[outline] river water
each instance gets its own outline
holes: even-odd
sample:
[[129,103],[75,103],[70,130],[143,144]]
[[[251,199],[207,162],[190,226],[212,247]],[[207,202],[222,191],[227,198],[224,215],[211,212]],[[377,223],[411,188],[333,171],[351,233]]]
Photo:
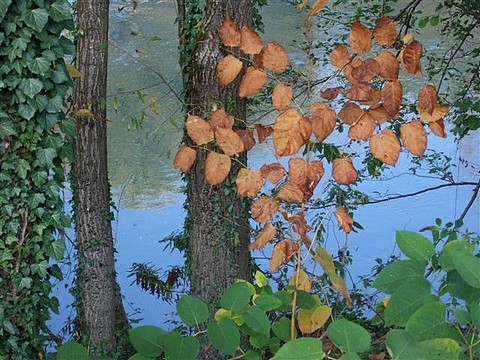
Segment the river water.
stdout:
[[[118,279],[127,303],[127,311],[142,319],[141,323],[169,327],[174,307],[130,284],[133,279],[126,276],[133,263],[147,263],[166,270],[171,266],[183,264],[183,256],[177,251],[165,251],[159,240],[175,231],[182,230],[184,215],[181,177],[172,167],[173,157],[182,135],[182,122],[181,103],[171,92],[181,93],[181,79],[179,73],[177,43],[176,10],[173,0],[141,2],[134,11],[130,1],[113,1],[111,7],[109,89],[109,174],[118,210],[114,227],[117,250],[117,265]],[[346,242],[355,261],[349,269],[353,279],[370,271],[377,258],[385,258],[396,252],[394,246],[395,230],[418,230],[434,223],[435,217],[450,221],[459,216],[470,199],[473,186],[451,187],[425,193],[418,196],[360,207],[354,214],[355,220],[365,229],[347,236],[337,230],[336,220],[330,218],[326,222],[328,237],[327,246],[333,253]],[[300,37],[298,16],[291,6],[280,0],[271,0],[269,5],[263,10],[265,26],[264,41],[276,40],[288,49],[291,62],[301,63],[304,55],[293,47],[293,40]],[[462,140],[458,145],[450,135],[446,140],[429,135],[429,152],[441,151],[459,166],[453,168],[453,178],[457,181],[477,181],[480,169],[478,156],[480,148],[478,135]],[[411,157],[402,153],[400,163],[386,172],[389,180],[364,181],[357,188],[372,196],[406,194],[443,183],[437,180],[408,175]],[[266,158],[274,159],[272,143],[258,145],[251,155],[252,168],[258,168]],[[480,231],[480,206],[477,200],[465,220],[465,227],[472,231]],[[52,319],[53,329],[59,329],[69,311],[68,304],[71,299],[62,286],[59,291],[63,316]],[[428,33],[423,44],[433,51],[438,47],[439,33]],[[139,122],[142,110],[146,115],[142,131],[126,130],[133,126],[131,118],[136,117]],[[469,167],[464,167],[458,159],[468,160]],[[326,165],[326,175],[331,170]],[[131,93],[138,88],[140,93]],[[170,83],[165,85],[162,79]]]

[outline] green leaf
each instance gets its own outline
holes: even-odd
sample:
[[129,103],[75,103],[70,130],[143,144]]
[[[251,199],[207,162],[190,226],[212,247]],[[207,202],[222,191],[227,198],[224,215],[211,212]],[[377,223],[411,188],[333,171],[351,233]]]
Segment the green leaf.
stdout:
[[437,338],[426,341],[421,342],[421,345],[424,350],[426,355],[425,360],[453,360],[459,359],[460,352],[462,350],[460,346],[455,340],[441,338]]
[[458,323],[461,324],[467,324],[471,322],[471,318],[469,312],[465,310],[461,310],[455,309],[454,312],[455,317]]
[[53,163],[53,159],[56,157],[57,153],[55,149],[49,148],[44,148],[46,149],[41,149],[37,150],[36,154],[37,158],[41,164],[48,167],[52,167]]
[[412,260],[397,260],[382,269],[373,283],[372,286],[377,289],[388,294],[392,294],[396,289],[405,282],[414,279],[424,278],[425,265],[422,261]]
[[53,259],[57,261],[61,261],[63,259],[66,248],[65,240],[57,240],[51,243],[51,253],[49,254]]
[[466,240],[451,240],[443,247],[442,252],[439,258],[439,261],[444,271],[449,271],[455,269],[455,267],[452,255],[455,251],[459,250],[463,250],[471,253],[474,249],[474,245]]
[[37,274],[41,277],[43,278],[47,276],[47,270],[49,266],[48,262],[45,260],[44,260],[39,263],[31,265],[31,270],[33,274]]
[[58,95],[57,95],[50,99],[46,108],[47,112],[50,113],[55,113],[62,112],[64,108],[64,102],[62,97]]
[[208,320],[209,315],[209,311],[207,305],[202,301],[198,299],[192,297],[186,296],[182,296],[177,302],[176,306],[178,314],[182,320],[186,324],[190,326],[198,325]]
[[207,332],[209,340],[212,342],[213,346],[221,352],[225,354],[233,356],[240,344],[240,334],[238,329],[235,323],[230,319],[226,318],[222,318],[217,322],[210,322],[207,327]]
[[246,312],[241,315],[245,321],[246,325],[253,330],[259,333],[267,335],[270,333],[270,322],[268,317],[264,311],[257,307],[251,306]]
[[243,356],[243,360],[261,360],[261,356],[258,352],[251,350],[250,350],[246,352],[244,358]]
[[[281,318],[275,323],[272,326],[273,333],[280,339],[286,342],[292,340],[291,337],[291,319],[288,318],[284,316]],[[297,330],[295,327],[295,339],[297,335]]]
[[272,359],[273,360],[316,360],[323,359],[325,355],[322,349],[322,342],[318,339],[305,337],[290,341],[286,343],[280,348]]
[[427,262],[435,255],[435,249],[433,245],[427,238],[420,234],[414,232],[408,231],[396,231],[396,241],[399,247],[403,254],[410,258],[414,260],[419,260]]
[[223,295],[221,299],[221,306],[224,308],[233,312],[237,312],[241,310],[246,307],[249,303],[251,294],[247,284],[244,282],[240,282],[234,284],[227,288]]
[[464,250],[458,250],[451,253],[452,259],[455,267],[458,272],[463,279],[471,286],[475,288],[480,288],[480,259],[469,252]]
[[163,329],[153,326],[145,325],[147,326],[142,326],[132,329],[128,330],[130,340],[134,348],[140,353],[146,356],[153,357],[159,357],[163,351],[164,338],[166,333]]
[[0,0],[0,23],[1,21],[5,15],[8,9],[8,8],[12,2],[12,0]]
[[353,353],[348,353],[343,355],[338,359],[341,360],[361,360],[361,359],[354,351]]
[[270,338],[268,335],[262,334],[254,334],[249,337],[249,341],[251,345],[255,348],[262,348],[267,346],[270,342]]
[[33,73],[42,76],[49,70],[51,64],[49,60],[44,57],[38,57],[28,62],[28,69]]
[[314,297],[309,293],[305,291],[301,290],[300,290],[298,291],[297,292],[297,306],[302,309],[311,309],[317,306],[317,303]]
[[43,82],[38,79],[32,78],[28,78],[30,79],[25,79],[20,83],[19,87],[22,92],[27,96],[30,98],[32,98],[41,91],[43,87]]
[[59,123],[60,130],[65,134],[73,137],[76,136],[77,129],[77,125],[74,119],[68,118],[64,119]]
[[480,289],[470,286],[462,277],[457,271],[453,270],[447,273],[446,282],[446,286],[445,290],[454,296],[461,299],[465,300],[467,303],[475,299],[480,298]]
[[363,352],[368,350],[370,346],[371,340],[369,333],[361,326],[345,319],[340,319],[331,323],[328,327],[327,332],[329,337],[336,346],[346,352]]
[[57,360],[88,360],[90,359],[86,348],[74,341],[70,341],[58,347]]
[[279,299],[282,303],[282,308],[281,306],[280,310],[291,310],[292,303],[293,299],[293,294],[290,292],[284,290],[280,290],[275,293],[274,294],[275,297]]
[[20,280],[20,282],[18,288],[19,291],[23,289],[26,289],[31,288],[33,280],[33,279],[29,277],[25,277]]
[[263,295],[263,294],[253,299],[254,305],[265,311],[269,311],[277,309],[281,307],[282,306],[282,302],[276,297],[272,295]]
[[470,303],[470,317],[475,328],[476,328],[477,332],[480,332],[480,305],[478,299]]
[[23,118],[27,120],[29,120],[35,115],[36,109],[32,106],[31,105],[26,103],[21,103],[23,104],[19,104],[18,109],[18,114]]
[[16,133],[14,129],[14,126],[12,122],[5,120],[2,119],[0,122],[0,134],[11,135],[15,135]]
[[128,358],[128,360],[152,360],[152,357],[149,357],[138,353]]
[[200,350],[200,345],[199,340],[191,336],[186,336],[182,337],[179,332],[173,331],[168,333],[164,337],[164,347],[165,355],[168,360],[195,360]]
[[426,354],[421,345],[416,341],[404,330],[397,329],[399,330],[392,330],[388,333],[386,341],[386,346],[389,354],[396,360],[404,360],[421,359],[425,359]]
[[257,270],[255,274],[255,279],[257,286],[262,287],[264,287],[268,285],[268,280],[267,278],[261,271]]
[[56,1],[50,5],[50,14],[52,18],[56,21],[61,21],[70,19],[72,17],[71,13],[71,9],[70,6],[66,0],[58,0]]
[[48,13],[46,9],[40,8],[39,8],[31,10],[27,10],[26,13],[24,20],[27,26],[38,32],[41,32],[47,23],[48,21]]

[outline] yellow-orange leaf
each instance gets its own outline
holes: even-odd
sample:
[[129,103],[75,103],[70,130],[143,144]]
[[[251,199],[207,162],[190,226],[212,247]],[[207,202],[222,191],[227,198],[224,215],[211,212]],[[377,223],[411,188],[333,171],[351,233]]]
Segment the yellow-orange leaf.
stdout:
[[336,46],[330,54],[330,61],[331,65],[335,66],[336,68],[341,69],[350,61],[350,56],[347,47],[343,44],[341,44]]
[[239,96],[242,98],[249,96],[255,95],[260,91],[267,81],[267,74],[263,71],[259,69],[254,68],[253,66],[249,66],[246,70],[246,72],[241,81],[239,91]]
[[354,140],[368,140],[373,133],[376,125],[374,120],[372,116],[366,111],[360,120],[350,127],[348,134],[349,137]]
[[331,314],[331,309],[326,305],[320,305],[311,309],[299,309],[297,318],[298,322],[298,325],[302,334],[309,334],[314,332],[324,326]]
[[260,35],[253,30],[248,26],[243,26],[241,30],[241,43],[240,47],[245,54],[257,54],[261,52],[263,48],[263,43]]
[[370,109],[369,108],[368,112],[376,122],[378,124],[382,124],[391,119],[393,118],[388,114],[382,104],[378,106]]
[[308,1],[309,0],[302,0],[302,2],[296,5],[295,4],[295,8],[299,10],[303,10],[303,8],[307,5]]
[[270,271],[277,271],[282,264],[289,260],[291,256],[295,254],[298,249],[298,245],[291,240],[283,240],[274,247],[271,259],[270,260]]
[[263,58],[262,62],[263,66],[271,71],[282,73],[284,72],[288,64],[288,55],[283,46],[276,42],[271,40],[263,51]]
[[270,164],[267,164],[262,166],[260,170],[263,177],[270,182],[274,184],[275,184],[282,179],[286,172],[283,166],[279,163],[274,163]]
[[395,42],[398,35],[397,34],[396,27],[393,19],[387,16],[382,16],[377,23],[373,33],[376,40],[380,45],[385,46],[393,46]]
[[177,152],[174,161],[174,168],[182,172],[188,172],[193,165],[196,159],[196,151],[193,149],[184,145],[182,145]]
[[370,90],[371,100],[365,101],[359,101],[359,103],[363,105],[367,105],[371,107],[375,107],[378,106],[381,101],[381,91],[375,88],[371,87]]
[[304,270],[300,270],[298,274],[298,282],[297,279],[297,271],[294,272],[290,280],[289,281],[289,285],[291,286],[295,286],[296,284],[296,289],[298,290],[302,290],[308,292],[310,292],[312,284],[312,281]]
[[272,94],[272,103],[275,109],[279,111],[283,111],[290,107],[290,104],[293,96],[293,92],[291,88],[291,87],[281,84],[279,84],[275,86],[275,87]]
[[348,125],[352,126],[353,125],[361,119],[365,112],[361,107],[356,104],[352,102],[347,102],[342,109],[338,114],[338,115],[342,121],[343,122]]
[[395,134],[389,129],[384,129],[378,135],[373,135],[370,139],[370,149],[373,156],[377,159],[389,165],[394,166],[399,158],[400,152],[400,144]]
[[439,120],[437,121],[428,123],[430,129],[435,135],[446,139],[447,135],[445,131],[445,128],[443,120]]
[[449,108],[448,105],[442,104],[436,103],[438,104],[435,104],[433,112],[430,114],[425,110],[417,105],[417,111],[419,112],[421,120],[426,123],[435,122],[442,119],[448,112]]
[[224,109],[219,109],[215,111],[214,111],[207,120],[209,124],[213,131],[216,131],[218,127],[230,129],[233,127],[234,123],[234,118],[226,113]]
[[298,152],[303,145],[308,141],[311,133],[311,124],[300,116],[295,109],[290,108],[276,118],[275,124],[273,128],[273,142],[276,153],[280,156],[292,155]]
[[357,180],[358,174],[352,162],[351,158],[342,158],[340,159],[336,159],[333,161],[332,172],[332,176],[337,183],[347,185],[353,184]]
[[328,4],[329,0],[316,0],[314,4],[312,6],[308,13],[308,16],[314,16],[317,14]]
[[241,42],[241,35],[240,31],[234,21],[231,17],[227,15],[223,21],[220,30],[220,37],[224,45],[232,47],[239,46]]
[[344,280],[341,276],[335,273],[330,275],[330,280],[332,283],[332,288],[336,291],[343,295],[346,301],[349,308],[353,307],[352,306],[352,303],[350,295],[348,291],[348,289]]
[[427,147],[427,134],[425,129],[423,125],[418,121],[414,120],[409,123],[405,123],[401,125],[400,129],[401,137],[403,143],[406,149],[411,153],[419,157],[422,157]]
[[187,118],[186,125],[187,133],[190,138],[198,145],[202,145],[214,140],[214,133],[209,124],[204,120],[198,116],[192,115],[189,114]]
[[260,198],[253,202],[251,209],[252,217],[258,222],[262,222],[264,223],[269,221],[273,216],[277,212],[279,205],[278,201],[270,197],[266,196]]
[[399,64],[395,56],[390,51],[386,50],[382,50],[381,53],[374,59],[379,63],[380,67],[379,76],[386,80],[394,80],[398,79],[399,71]]
[[405,45],[412,41],[414,38],[414,34],[411,32],[409,32],[405,34],[402,39],[402,43]]
[[399,80],[395,80],[393,81],[389,81],[385,83],[382,89],[382,100],[383,106],[389,115],[393,117],[399,112],[402,101],[403,95],[403,88]]
[[237,77],[241,70],[243,65],[241,61],[232,55],[228,55],[220,61],[217,67],[217,76],[219,84],[224,86],[229,84],[234,81],[236,77]]
[[369,84],[364,83],[360,82],[353,85],[345,95],[345,97],[351,100],[360,101],[371,101],[372,99],[372,89]]
[[290,203],[302,203],[304,200],[304,195],[301,189],[297,185],[290,181],[288,181],[282,186],[278,192],[278,197],[281,199]]
[[212,151],[208,153],[205,163],[205,180],[212,186],[217,185],[221,183],[225,180],[229,173],[231,168],[231,161],[229,156],[224,154],[220,154]]
[[267,223],[256,237],[254,242],[249,245],[249,249],[252,250],[258,250],[262,248],[266,244],[275,237],[276,233],[276,229],[271,223]]
[[268,126],[265,126],[261,124],[255,124],[255,129],[256,129],[259,142],[259,143],[263,143],[267,137],[269,137],[273,132],[273,128]]
[[222,151],[227,155],[232,156],[244,151],[244,145],[242,140],[236,132],[231,129],[229,129],[218,127],[215,133],[215,139],[217,144]]
[[414,40],[404,49],[402,50],[401,55],[401,59],[403,64],[408,73],[414,74],[421,73],[421,62],[420,62],[422,55],[423,49],[422,45],[418,40]]
[[354,57],[349,64],[345,66],[344,70],[344,74],[348,81],[352,83],[353,84],[357,82],[358,82],[352,75],[353,70],[358,67],[362,65],[363,61],[356,57]]
[[372,33],[367,27],[363,25],[357,20],[355,20],[352,26],[350,34],[350,46],[353,52],[357,54],[364,53],[368,53],[372,46]]
[[235,131],[242,140],[244,145],[244,151],[248,151],[253,148],[256,143],[254,138],[253,135],[253,130],[243,129],[237,129],[239,130],[235,130]]
[[334,212],[334,214],[341,228],[347,233],[351,232],[353,228],[353,219],[345,208],[341,207]]
[[244,196],[248,196],[253,197],[257,196],[263,185],[263,179],[260,170],[250,170],[243,168],[241,168],[237,175],[236,181],[237,191],[239,195]]
[[312,120],[312,131],[317,139],[319,141],[323,141],[334,131],[336,123],[336,114],[334,110],[326,104],[318,102],[311,104]]
[[426,85],[424,88],[419,91],[418,96],[418,106],[424,109],[428,114],[432,115],[434,108],[437,103],[437,92],[434,86],[430,85]]
[[323,91],[320,92],[320,96],[325,99],[328,100],[332,100],[336,98],[340,93],[344,91],[344,87],[343,87],[339,86],[341,87],[336,87],[328,88]]
[[321,247],[322,246],[318,246],[315,250],[314,258],[321,266],[325,273],[329,276],[331,276],[336,273],[335,271],[335,267],[332,256],[330,254],[326,249]]
[[380,63],[374,58],[369,58],[360,62],[358,66],[352,66],[351,73],[351,77],[357,82],[369,83],[372,80],[374,76],[378,75],[381,71],[380,67]]

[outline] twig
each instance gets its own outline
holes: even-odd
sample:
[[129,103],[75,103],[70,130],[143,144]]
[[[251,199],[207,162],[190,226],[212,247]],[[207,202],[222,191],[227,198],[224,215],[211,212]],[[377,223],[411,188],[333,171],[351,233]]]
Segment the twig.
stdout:
[[478,196],[478,195],[480,188],[480,179],[473,191],[473,194],[469,202],[462,213],[459,219],[462,220],[463,220]]

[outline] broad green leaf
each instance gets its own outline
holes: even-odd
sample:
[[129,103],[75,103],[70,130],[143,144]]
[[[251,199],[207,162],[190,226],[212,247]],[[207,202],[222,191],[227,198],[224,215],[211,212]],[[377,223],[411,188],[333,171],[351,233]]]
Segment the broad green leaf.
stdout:
[[65,118],[67,119],[63,119],[59,124],[60,130],[65,134],[73,137],[76,136],[77,128],[76,121],[70,118]]
[[467,251],[462,250],[458,250],[451,253],[452,258],[455,268],[464,280],[471,286],[475,288],[480,288],[480,259]]
[[89,360],[90,358],[86,348],[74,341],[70,341],[65,343],[58,348],[57,360]]
[[240,344],[240,335],[239,331],[237,327],[233,321],[227,318],[223,318],[216,322],[210,322],[207,327],[207,332],[209,340],[212,342],[213,346],[221,352],[225,354],[233,356]]
[[280,310],[291,310],[292,302],[293,298],[293,294],[292,293],[285,290],[281,290],[275,293],[274,292],[274,296],[279,299],[282,303],[282,308],[281,306]]
[[66,248],[65,240],[57,240],[51,243],[51,245],[52,252],[48,255],[50,256],[57,261],[61,261],[63,258]]
[[237,312],[241,310],[249,304],[251,294],[247,284],[244,282],[240,282],[234,284],[227,288],[223,295],[221,299],[221,306],[224,308],[233,312]]
[[178,314],[182,320],[186,324],[190,326],[198,325],[208,320],[209,314],[208,308],[206,304],[202,301],[198,299],[192,297],[186,296],[182,296],[177,302],[176,306]]
[[148,357],[144,355],[138,353],[128,358],[128,360],[152,360],[152,357]]
[[455,267],[452,256],[452,253],[458,250],[463,250],[471,253],[474,249],[474,245],[465,240],[454,240],[450,241],[443,247],[442,252],[439,258],[439,261],[444,271],[449,271],[455,269]]
[[270,338],[268,335],[262,334],[252,334],[254,335],[250,335],[249,340],[250,344],[255,348],[262,348],[266,346],[270,343]]
[[335,274],[335,268],[333,260],[329,252],[325,249],[320,246],[316,248],[314,258],[321,266],[327,275],[332,276],[332,274]]
[[433,339],[421,342],[421,345],[424,350],[426,355],[425,360],[455,360],[459,358],[460,353],[462,350],[460,345],[456,341],[452,339],[442,338]]
[[368,350],[370,346],[371,340],[369,333],[362,326],[345,319],[340,319],[331,323],[328,327],[327,332],[329,337],[336,346],[346,352],[363,352]]
[[251,350],[250,350],[246,352],[244,358],[243,356],[243,360],[261,360],[261,356],[258,352]]
[[262,287],[267,286],[268,284],[268,280],[264,274],[261,271],[257,270],[255,274],[255,279],[257,286]]
[[338,359],[340,360],[361,360],[361,358],[355,352],[351,352],[343,355]]
[[474,326],[476,328],[477,332],[480,332],[480,304],[478,298],[477,300],[471,303],[470,306],[470,316]]
[[464,310],[459,310],[457,309],[453,311],[456,319],[459,324],[466,324],[470,323],[472,319],[471,320],[470,314],[468,311]]
[[464,300],[468,303],[475,299],[480,298],[480,289],[470,286],[462,277],[457,271],[453,270],[447,273],[445,290],[451,294],[456,297]]
[[0,22],[2,21],[8,9],[8,8],[12,2],[12,0],[0,0]]
[[33,73],[42,76],[49,70],[50,66],[50,61],[44,57],[38,57],[28,62],[28,69]]
[[322,343],[320,339],[304,337],[290,341],[286,343],[280,348],[272,359],[273,360],[317,360],[322,359],[326,356],[322,349]]
[[47,276],[47,271],[49,267],[48,261],[44,260],[39,263],[33,264],[30,267],[33,274],[37,274],[41,277],[43,278]]
[[311,309],[317,306],[317,303],[315,299],[311,294],[307,292],[302,290],[298,290],[297,293],[297,306],[302,309]]
[[420,343],[415,340],[404,330],[399,329],[397,330],[392,330],[388,333],[386,341],[386,345],[388,352],[393,359],[398,360],[426,359],[426,353],[420,344]]
[[425,265],[422,261],[412,260],[397,260],[382,269],[373,283],[372,286],[377,289],[388,294],[391,294],[397,290],[400,285],[409,280],[414,279],[424,278]]
[[1,120],[0,121],[0,134],[11,135],[15,135],[16,133],[13,123],[9,121],[3,119]]
[[264,311],[259,308],[255,306],[251,306],[246,312],[241,315],[245,321],[246,325],[253,330],[258,333],[268,335],[270,332],[270,322],[268,317]]
[[40,8],[39,8],[31,10],[27,10],[25,15],[24,20],[27,26],[38,32],[41,32],[47,23],[48,21],[48,13],[46,9]]
[[71,8],[70,6],[66,0],[57,0],[50,5],[50,16],[56,21],[68,20],[72,17],[71,12]]
[[49,101],[47,105],[46,109],[48,113],[55,113],[62,112],[64,108],[64,102],[62,97],[58,95],[57,95],[52,98]]
[[427,238],[420,234],[414,232],[408,231],[396,231],[396,241],[402,253],[411,259],[415,260],[419,260],[427,262],[430,260],[435,253],[435,249],[434,246]]
[[256,306],[265,311],[269,311],[277,309],[281,307],[283,302],[273,295],[263,295],[263,294],[253,299],[253,302]]
[[166,333],[164,330],[154,326],[147,325],[128,330],[130,340],[133,346],[137,351],[143,355],[151,357],[156,357],[160,356],[163,351],[164,339]]
[[[275,335],[280,339],[286,342],[292,340],[291,337],[291,319],[287,318],[288,317],[282,316],[277,322],[272,325],[272,329]],[[295,339],[297,336],[297,330],[295,327]]]
[[25,277],[21,279],[19,284],[18,286],[18,290],[26,289],[31,288],[33,280],[33,279],[29,277]]
[[164,349],[165,355],[168,360],[195,360],[200,350],[200,345],[199,341],[195,337],[189,336],[181,336],[177,331],[173,331],[168,333],[164,337]]
[[36,109],[31,105],[27,103],[23,103],[18,105],[18,114],[23,118],[27,120],[29,120],[35,115]]

